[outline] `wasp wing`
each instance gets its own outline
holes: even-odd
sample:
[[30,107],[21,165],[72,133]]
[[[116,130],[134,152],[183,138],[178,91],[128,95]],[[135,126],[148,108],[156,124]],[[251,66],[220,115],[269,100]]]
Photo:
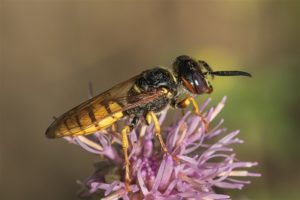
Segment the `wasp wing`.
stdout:
[[158,89],[150,92],[142,93],[132,96],[130,96],[130,102],[128,102],[128,91],[134,86],[137,75],[135,77],[117,85],[110,89],[86,101],[67,112],[54,121],[49,127],[46,132],[47,137],[51,138],[55,138],[67,136],[85,135],[97,132],[98,131],[107,128],[120,119],[124,116],[124,111],[146,104],[158,98],[164,94],[162,90]]

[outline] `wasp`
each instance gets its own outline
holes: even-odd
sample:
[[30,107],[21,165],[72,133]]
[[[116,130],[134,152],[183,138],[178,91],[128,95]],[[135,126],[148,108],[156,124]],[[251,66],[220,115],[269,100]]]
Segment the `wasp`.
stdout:
[[166,146],[160,133],[160,126],[156,115],[166,108],[170,106],[174,108],[185,108],[192,104],[195,113],[200,116],[207,128],[208,124],[200,112],[197,104],[194,98],[197,95],[212,93],[213,88],[208,80],[208,76],[214,77],[215,76],[246,76],[251,77],[251,74],[241,71],[213,71],[211,67],[204,61],[194,59],[186,55],[182,55],[177,57],[173,63],[173,68],[172,70],[161,67],[157,67],[147,70],[132,78],[115,86],[68,111],[59,117],[50,125],[46,131],[47,138],[58,138],[68,136],[88,135],[110,127],[120,120],[126,118],[130,118],[130,123],[122,128],[121,134],[122,136],[122,145],[125,159],[125,183],[130,184],[130,178],[128,152],[128,134],[143,118],[147,125],[153,122],[155,126],[155,131],[161,145],[163,151],[167,152]]

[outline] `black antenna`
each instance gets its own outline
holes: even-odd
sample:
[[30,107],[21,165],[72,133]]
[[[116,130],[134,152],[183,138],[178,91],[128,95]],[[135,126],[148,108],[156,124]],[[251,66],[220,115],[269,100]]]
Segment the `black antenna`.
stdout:
[[241,71],[212,71],[214,72],[207,71],[209,72],[205,72],[204,74],[220,76],[245,76],[252,77],[252,75],[250,73]]

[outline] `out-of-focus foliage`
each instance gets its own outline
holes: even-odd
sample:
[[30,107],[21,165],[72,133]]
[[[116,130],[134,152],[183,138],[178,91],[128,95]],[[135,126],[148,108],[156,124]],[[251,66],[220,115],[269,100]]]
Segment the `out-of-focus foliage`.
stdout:
[[[239,192],[231,194],[237,199],[244,200],[248,199],[263,200],[299,199],[298,187],[300,183],[299,139],[300,97],[299,93],[300,33],[299,21],[300,4],[296,1],[135,1],[1,1],[0,8],[0,28],[1,50],[0,58],[1,104],[1,176],[0,199],[76,199],[76,191],[79,187],[74,181],[88,176],[93,171],[91,164],[95,158],[62,140],[49,140],[45,138],[44,131],[51,122],[53,115],[58,115],[87,99],[87,86],[89,81],[93,82],[96,94],[152,66],[159,65],[169,66],[175,57],[182,53],[205,60],[216,70],[242,70],[251,72],[254,78],[234,77],[217,77],[212,82],[215,89],[211,96],[216,104],[224,95],[228,96],[227,104],[220,116],[225,118],[225,125],[230,130],[241,129],[240,137],[247,143],[237,147],[238,157],[247,160],[257,161],[261,164],[255,169],[263,175],[244,190],[242,197]],[[208,96],[202,96],[197,99],[202,102]]]

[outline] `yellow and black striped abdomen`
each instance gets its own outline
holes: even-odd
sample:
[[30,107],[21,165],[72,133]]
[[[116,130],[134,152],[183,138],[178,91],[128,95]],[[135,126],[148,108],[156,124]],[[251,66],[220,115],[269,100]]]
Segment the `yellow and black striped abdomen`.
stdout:
[[109,127],[117,121],[123,117],[122,106],[114,101],[110,101],[105,104],[95,103],[83,107],[79,106],[69,111],[54,121],[49,127],[46,132],[47,137],[52,138],[57,138],[67,136],[74,136],[91,134]]

